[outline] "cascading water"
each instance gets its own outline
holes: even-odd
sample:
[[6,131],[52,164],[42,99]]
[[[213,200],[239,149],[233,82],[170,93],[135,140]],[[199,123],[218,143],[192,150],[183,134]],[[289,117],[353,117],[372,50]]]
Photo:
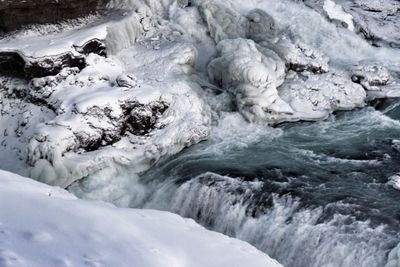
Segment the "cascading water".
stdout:
[[253,126],[246,129],[234,118],[226,118],[221,128],[215,130],[216,134],[213,139],[188,150],[144,175],[141,180],[149,190],[146,198],[131,202],[133,206],[140,207],[166,209],[196,220],[209,228],[247,241],[266,252],[286,266],[385,266],[387,255],[400,241],[398,218],[400,210],[397,204],[400,199],[400,194],[387,184],[387,177],[397,171],[400,155],[393,147],[393,140],[400,135],[400,105],[395,101],[381,110],[371,108],[338,115],[325,122],[285,125],[277,129]]

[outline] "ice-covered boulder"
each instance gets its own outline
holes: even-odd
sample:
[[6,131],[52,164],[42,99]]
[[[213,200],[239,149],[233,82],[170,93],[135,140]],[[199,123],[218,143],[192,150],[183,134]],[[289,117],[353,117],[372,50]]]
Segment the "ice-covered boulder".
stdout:
[[273,50],[275,52],[285,61],[287,68],[296,71],[296,72],[309,71],[316,73],[325,73],[329,71],[329,58],[317,50],[302,42],[298,40],[296,41],[291,40],[288,36],[282,35],[273,39],[261,37],[258,38],[260,46]]
[[248,20],[244,17],[236,10],[235,10],[230,1],[226,1],[222,2],[214,0],[194,0],[193,3],[194,5],[198,6],[201,14],[208,27],[210,35],[212,36],[217,43],[222,40],[227,39],[242,38],[246,37],[248,25]]
[[362,86],[356,83],[352,83],[350,78],[344,73],[329,73],[316,75],[311,73],[305,73],[299,74],[292,72],[288,77],[283,85],[279,89],[279,94],[283,100],[290,104],[293,110],[293,119],[312,120],[324,119],[335,110],[350,110],[355,108],[364,106],[366,99],[366,93]]
[[247,32],[247,37],[254,40],[256,42],[261,46],[269,49],[278,54],[285,62],[288,68],[298,72],[307,71],[311,71],[317,73],[324,73],[329,71],[329,58],[315,48],[303,42],[297,38],[293,37],[287,29],[281,29],[279,25],[272,16],[263,10],[259,9],[253,9],[246,16],[249,21],[249,26]]
[[[35,135],[27,147],[26,160],[32,167],[31,176],[47,183],[65,187],[76,181],[110,165],[111,160],[123,164],[124,160],[128,165],[134,163],[140,171],[147,169],[161,158],[178,152],[183,148],[199,142],[207,138],[209,130],[209,114],[207,106],[196,91],[198,86],[186,74],[194,63],[196,52],[193,47],[185,45],[165,45],[162,49],[155,51],[146,51],[145,47],[132,48],[129,53],[131,58],[120,57],[127,62],[123,63],[93,55],[88,58],[89,66],[77,74],[70,75],[67,79],[52,88],[51,94],[42,100],[54,109],[57,114],[55,118],[37,126]],[[99,161],[88,160],[90,154]],[[121,157],[125,160],[115,159]]]
[[352,77],[353,81],[359,83],[367,90],[380,90],[379,87],[387,85],[391,82],[392,79],[388,69],[380,65],[364,64],[360,64],[362,65],[355,66],[352,71]]
[[397,0],[382,0],[378,1],[360,0],[345,1],[343,0],[304,0],[305,3],[311,7],[327,16],[328,18],[341,23],[350,30],[354,30],[359,33],[366,39],[375,45],[379,46],[383,46],[400,47],[400,22],[399,18],[400,14],[400,6]]
[[250,121],[271,120],[271,114],[288,113],[292,113],[290,106],[281,99],[278,95],[277,87],[282,84],[284,80],[285,70],[284,62],[273,51],[259,47],[251,40],[247,39],[228,39],[220,42],[217,46],[218,53],[216,58],[209,63],[208,68],[208,75],[213,81],[232,93],[236,98],[237,107],[244,117]]

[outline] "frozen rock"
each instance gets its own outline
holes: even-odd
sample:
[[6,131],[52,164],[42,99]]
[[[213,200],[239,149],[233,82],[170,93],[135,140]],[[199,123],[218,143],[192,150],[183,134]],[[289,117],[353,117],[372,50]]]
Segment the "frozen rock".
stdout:
[[[158,51],[146,51],[139,46],[131,49],[130,53],[133,59],[121,57],[126,63],[127,69],[118,62],[95,55],[88,57],[89,66],[78,73],[72,74],[65,80],[53,87],[53,91],[45,101],[53,106],[57,114],[54,119],[38,126],[35,135],[27,147],[26,160],[33,167],[30,175],[41,181],[66,187],[75,181],[93,174],[100,169],[108,168],[112,161],[130,165],[135,161],[140,171],[147,169],[163,157],[177,153],[183,148],[204,140],[208,135],[209,113],[206,105],[196,92],[198,85],[190,80],[186,74],[194,63],[196,52],[193,47],[182,45],[167,45]],[[141,80],[140,86],[133,87],[134,76]],[[119,86],[115,87],[110,81],[115,79]],[[103,79],[106,74],[110,79]],[[89,160],[90,156],[96,160]],[[187,109],[188,104],[192,109]],[[73,162],[79,162],[78,166]]]
[[305,3],[318,11],[322,13],[326,13],[329,17],[336,18],[345,23],[350,30],[351,26],[351,20],[354,25],[354,29],[358,32],[365,38],[375,45],[379,46],[383,46],[400,47],[400,33],[399,35],[400,22],[399,18],[400,14],[400,5],[398,1],[394,0],[381,0],[377,1],[361,0],[354,0],[350,1],[344,0],[327,1],[315,0],[304,0]]
[[392,78],[388,69],[382,66],[378,65],[373,65],[370,64],[366,65],[359,65],[354,67],[352,71],[352,81],[359,83],[367,90],[380,90],[380,87],[387,85],[391,82]]
[[211,37],[213,37],[217,44],[221,40],[227,39],[231,39],[243,37],[246,37],[246,33],[248,28],[248,20],[235,10],[231,2],[227,1],[222,2],[214,0],[195,0],[194,3],[199,9],[202,16],[208,27]]
[[265,35],[273,37],[275,37],[277,33],[276,34],[277,27],[276,22],[273,17],[263,10],[259,9],[254,9],[247,14],[248,24],[248,30],[247,34],[250,38],[259,35]]
[[300,41],[292,41],[286,36],[282,36],[272,40],[264,39],[258,43],[259,45],[267,48],[272,50],[278,54],[285,62],[289,70],[290,69],[299,72],[306,71],[310,71],[316,73],[325,73],[329,71],[329,58],[318,51],[312,48],[304,43]]
[[344,11],[342,6],[338,4],[331,0],[325,0],[323,7],[324,11],[326,12],[328,17],[333,21],[337,21],[345,27],[354,32],[355,28],[353,21],[353,15],[349,14]]
[[278,95],[277,87],[284,82],[285,68],[283,61],[273,51],[261,48],[259,49],[253,41],[246,39],[232,39],[221,41],[217,46],[217,58],[211,61],[208,67],[208,73],[210,78],[218,84],[235,95],[238,108],[244,117],[250,121],[270,120],[269,114],[274,113],[292,113],[292,109]]
[[324,119],[331,113],[336,110],[350,110],[359,107],[365,106],[366,93],[362,86],[351,82],[351,79],[343,74],[337,73],[329,73],[316,75],[311,73],[305,73],[301,74],[291,73],[290,77],[285,82],[279,89],[279,94],[283,100],[290,104],[293,110],[293,120],[303,119],[304,120],[313,120]]
[[246,14],[249,21],[248,36],[250,38],[257,42],[261,46],[270,49],[279,55],[285,62],[288,68],[298,72],[307,71],[311,71],[317,73],[321,73],[328,72],[329,68],[329,58],[316,49],[292,36],[286,31],[282,29],[279,29],[279,25],[275,21],[273,17],[263,10],[255,9]]
[[116,83],[121,87],[132,88],[134,88],[140,85],[138,85],[138,80],[133,75],[129,74],[120,74],[116,79]]

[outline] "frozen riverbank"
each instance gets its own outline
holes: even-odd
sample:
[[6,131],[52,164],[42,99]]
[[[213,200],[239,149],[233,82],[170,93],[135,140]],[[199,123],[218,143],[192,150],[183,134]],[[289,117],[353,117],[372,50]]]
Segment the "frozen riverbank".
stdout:
[[152,267],[197,267],[246,266],[258,267],[281,267],[278,263],[248,244],[204,229],[193,221],[169,213],[149,210],[118,209],[110,204],[80,200],[64,190],[44,185],[0,170],[0,265],[4,267],[33,266],[45,267],[58,266],[129,266]]

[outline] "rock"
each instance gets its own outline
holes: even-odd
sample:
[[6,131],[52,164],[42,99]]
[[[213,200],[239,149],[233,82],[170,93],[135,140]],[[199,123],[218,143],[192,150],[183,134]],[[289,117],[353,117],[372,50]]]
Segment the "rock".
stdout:
[[0,75],[9,75],[17,77],[24,77],[29,79],[34,78],[56,75],[63,69],[68,68],[76,68],[80,70],[86,66],[86,61],[84,56],[93,53],[104,56],[106,55],[105,48],[105,44],[101,41],[97,39],[93,39],[80,46],[75,46],[76,53],[69,51],[56,55],[52,55],[41,57],[26,56],[19,51],[0,51]]
[[376,46],[383,46],[400,47],[400,5],[398,1],[394,0],[382,0],[378,1],[362,0],[353,0],[349,1],[339,0],[334,1],[330,0],[325,1],[319,0],[303,0],[307,5],[330,18],[337,17],[338,13],[329,15],[326,11],[327,7],[330,7],[340,11],[339,18],[351,31],[352,25],[350,24],[354,24],[355,31],[359,32],[362,36]]
[[199,9],[201,15],[203,19],[206,23],[208,27],[211,36],[217,43],[222,40],[227,39],[242,38],[246,37],[248,26],[248,22],[247,18],[243,17],[240,13],[233,8],[232,4],[228,1],[223,2],[212,0],[197,0],[195,2]]
[[309,71],[316,73],[324,73],[329,71],[329,58],[316,49],[305,43],[290,36],[290,34],[284,30],[278,30],[279,26],[275,21],[272,16],[263,10],[255,9],[248,13],[247,18],[249,21],[249,27],[247,33],[247,37],[252,39],[259,45],[275,52],[279,57],[285,61],[287,68],[298,72]]
[[119,87],[132,88],[134,88],[138,86],[138,80],[131,74],[120,74],[116,79],[116,83],[117,83]]
[[277,26],[275,21],[273,17],[266,12],[260,9],[255,9],[251,11],[246,16],[249,22],[248,30],[247,34],[250,38],[261,34],[262,35],[266,35],[275,36],[276,34]]
[[352,71],[352,81],[359,83],[367,90],[380,90],[380,87],[390,84],[392,78],[388,70],[384,67],[380,65],[369,64],[365,65],[359,65],[354,67]]
[[336,110],[350,110],[359,107],[365,106],[366,93],[362,86],[351,82],[351,79],[344,74],[331,72],[323,74],[301,73],[302,74],[293,73],[292,77],[288,78],[285,82],[279,89],[279,94],[283,100],[290,104],[293,110],[293,119],[298,120],[314,120],[323,119]]
[[247,120],[252,121],[271,121],[270,114],[288,113],[292,113],[290,106],[281,99],[278,95],[277,87],[283,83],[285,74],[285,68],[284,63],[277,54],[270,50],[258,46],[252,40],[239,38],[239,39],[222,40],[217,46],[217,58],[211,61],[208,67],[209,78],[229,91],[235,96],[238,109]]
[[92,13],[96,12],[97,8],[104,5],[105,1],[101,0],[6,0],[0,2],[0,28],[6,31],[9,31],[17,29],[25,25],[32,24],[55,23],[67,19],[72,19],[88,15]]

